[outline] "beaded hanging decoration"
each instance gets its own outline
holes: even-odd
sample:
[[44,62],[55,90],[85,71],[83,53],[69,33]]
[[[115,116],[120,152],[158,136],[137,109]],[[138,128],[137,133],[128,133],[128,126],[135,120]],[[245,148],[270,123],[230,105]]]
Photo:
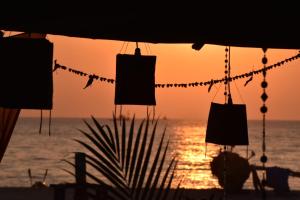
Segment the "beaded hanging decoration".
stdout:
[[227,46],[225,49],[225,72],[224,70],[225,75],[224,80],[225,80],[224,82],[224,86],[225,90],[224,93],[225,99],[225,103],[227,103],[228,87],[228,52],[229,50]]
[[263,126],[262,133],[262,155],[260,159],[261,163],[262,161],[263,171],[263,178],[262,182],[263,190],[263,199],[266,199],[265,189],[266,179],[266,175],[265,171],[266,169],[265,165],[267,161],[266,150],[266,141],[265,143],[266,135],[266,126],[265,128],[266,122],[266,116],[267,110],[266,101],[268,98],[266,91],[268,84],[266,80],[266,65],[268,61],[266,55],[267,48],[263,48],[263,52],[264,54],[262,60],[262,64],[264,65],[263,76],[263,80],[261,84],[261,86],[263,90],[263,92],[261,96],[263,103],[262,108],[261,106],[260,111],[262,114],[263,119],[262,126]]
[[[300,52],[299,52],[295,55],[277,62],[264,68],[261,68],[244,73],[233,76],[229,79],[227,80],[230,82],[246,78],[250,78],[246,81],[245,86],[252,80],[253,80],[254,76],[263,73],[263,71],[267,71],[275,69],[280,67],[284,67],[287,63],[298,60],[300,57]],[[66,66],[60,64],[55,60],[54,66],[53,68],[53,72],[59,69],[60,70],[68,71],[69,72],[82,77],[88,77],[88,86],[90,86],[92,81],[94,81],[94,80],[99,82],[111,84],[115,84],[115,80],[111,78],[104,77],[99,75],[91,74],[93,73],[88,73]],[[157,83],[155,84],[155,88],[167,89],[168,88],[182,88],[203,87],[210,86],[213,84],[225,83],[225,78],[221,78],[219,79],[211,79],[204,81],[200,81],[184,83]]]

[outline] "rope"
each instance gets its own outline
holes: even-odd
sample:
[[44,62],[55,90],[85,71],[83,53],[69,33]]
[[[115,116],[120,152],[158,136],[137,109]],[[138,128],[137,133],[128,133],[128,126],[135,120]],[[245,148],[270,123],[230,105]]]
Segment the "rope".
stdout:
[[39,130],[39,134],[41,134],[42,130],[43,116],[43,112],[41,108],[40,113],[40,123]]
[[146,47],[148,47],[149,53],[150,54],[152,54],[151,49],[149,44],[146,44]]
[[129,43],[127,41],[125,48],[125,52],[123,53],[126,53],[127,49]]
[[215,98],[219,91],[221,87],[221,83],[218,88],[217,86],[217,90],[214,96],[213,96],[212,100],[213,102]]
[[236,81],[233,81],[237,90],[239,97],[241,100],[244,105],[245,103],[245,101],[244,101],[240,92],[236,83]]
[[51,135],[51,129],[52,115],[52,111],[50,108],[49,115],[49,126],[48,133],[50,137]]
[[123,53],[122,52],[125,42],[124,43],[123,41],[122,46],[119,52],[119,53]]

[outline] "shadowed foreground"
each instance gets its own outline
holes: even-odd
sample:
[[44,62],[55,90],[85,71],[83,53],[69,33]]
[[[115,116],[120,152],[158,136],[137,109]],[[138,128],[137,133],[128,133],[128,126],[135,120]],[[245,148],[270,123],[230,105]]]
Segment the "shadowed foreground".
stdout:
[[[55,199],[55,193],[54,188],[50,187],[51,188],[26,188],[8,187],[6,188],[0,188],[0,198],[7,200],[26,200],[24,199],[39,200],[41,199],[46,200],[61,200],[59,199]],[[181,191],[183,191],[183,195],[184,199],[195,200],[209,199],[214,194],[214,199],[219,200],[222,196],[224,192],[220,189],[205,189],[201,190],[193,189],[186,189]],[[260,194],[252,190],[244,190],[237,194],[229,194],[227,199],[236,200],[240,199],[247,200],[260,200],[261,198]],[[293,191],[288,194],[284,195],[278,195],[271,191],[267,191],[267,199],[278,200],[288,199],[293,200],[300,200],[300,191]],[[74,200],[74,189],[68,189],[65,193],[64,200]],[[175,191],[170,191],[173,192]]]

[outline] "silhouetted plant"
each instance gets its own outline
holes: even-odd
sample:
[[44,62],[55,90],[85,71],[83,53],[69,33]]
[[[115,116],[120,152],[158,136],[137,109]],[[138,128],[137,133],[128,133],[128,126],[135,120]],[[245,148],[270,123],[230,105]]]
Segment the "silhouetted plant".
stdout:
[[[142,121],[136,131],[135,126],[135,117],[131,118],[130,129],[126,128],[127,124],[125,119],[119,124],[115,116],[113,116],[113,128],[107,125],[102,125],[92,116],[92,120],[95,126],[94,128],[86,121],[84,121],[90,131],[79,130],[91,143],[85,142],[81,140],[75,140],[90,152],[90,155],[86,155],[87,160],[87,164],[103,175],[110,183],[109,185],[95,175],[87,171],[87,177],[104,186],[109,189],[109,196],[111,199],[134,200],[140,199],[145,200],[156,199],[154,200],[176,199],[180,199],[179,185],[171,197],[170,191],[175,172],[176,162],[174,157],[170,162],[165,171],[163,171],[166,158],[169,140],[164,147],[165,128],[162,135],[156,152],[152,151],[157,128],[158,120],[154,123],[152,130],[150,130],[151,123],[148,118]],[[155,154],[153,161],[149,159]]]

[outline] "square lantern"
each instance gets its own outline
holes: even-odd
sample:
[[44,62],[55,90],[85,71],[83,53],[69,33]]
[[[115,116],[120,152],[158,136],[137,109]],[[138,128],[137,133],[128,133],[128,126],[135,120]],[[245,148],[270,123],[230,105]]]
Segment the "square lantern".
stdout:
[[206,133],[206,142],[211,143],[223,145],[232,145],[230,146],[239,145],[249,145],[248,138],[247,118],[246,113],[246,105],[242,104],[225,104],[211,103]]
[[122,54],[118,54],[116,58],[116,75],[115,98],[115,104],[118,105],[156,105],[155,94],[155,70],[156,56],[147,56],[136,53],[135,55]]
[[39,39],[19,38],[10,37],[6,38],[0,38],[0,92],[1,90],[0,106],[6,108],[35,109],[52,109],[53,85],[52,72],[53,50],[53,44],[45,39]]

